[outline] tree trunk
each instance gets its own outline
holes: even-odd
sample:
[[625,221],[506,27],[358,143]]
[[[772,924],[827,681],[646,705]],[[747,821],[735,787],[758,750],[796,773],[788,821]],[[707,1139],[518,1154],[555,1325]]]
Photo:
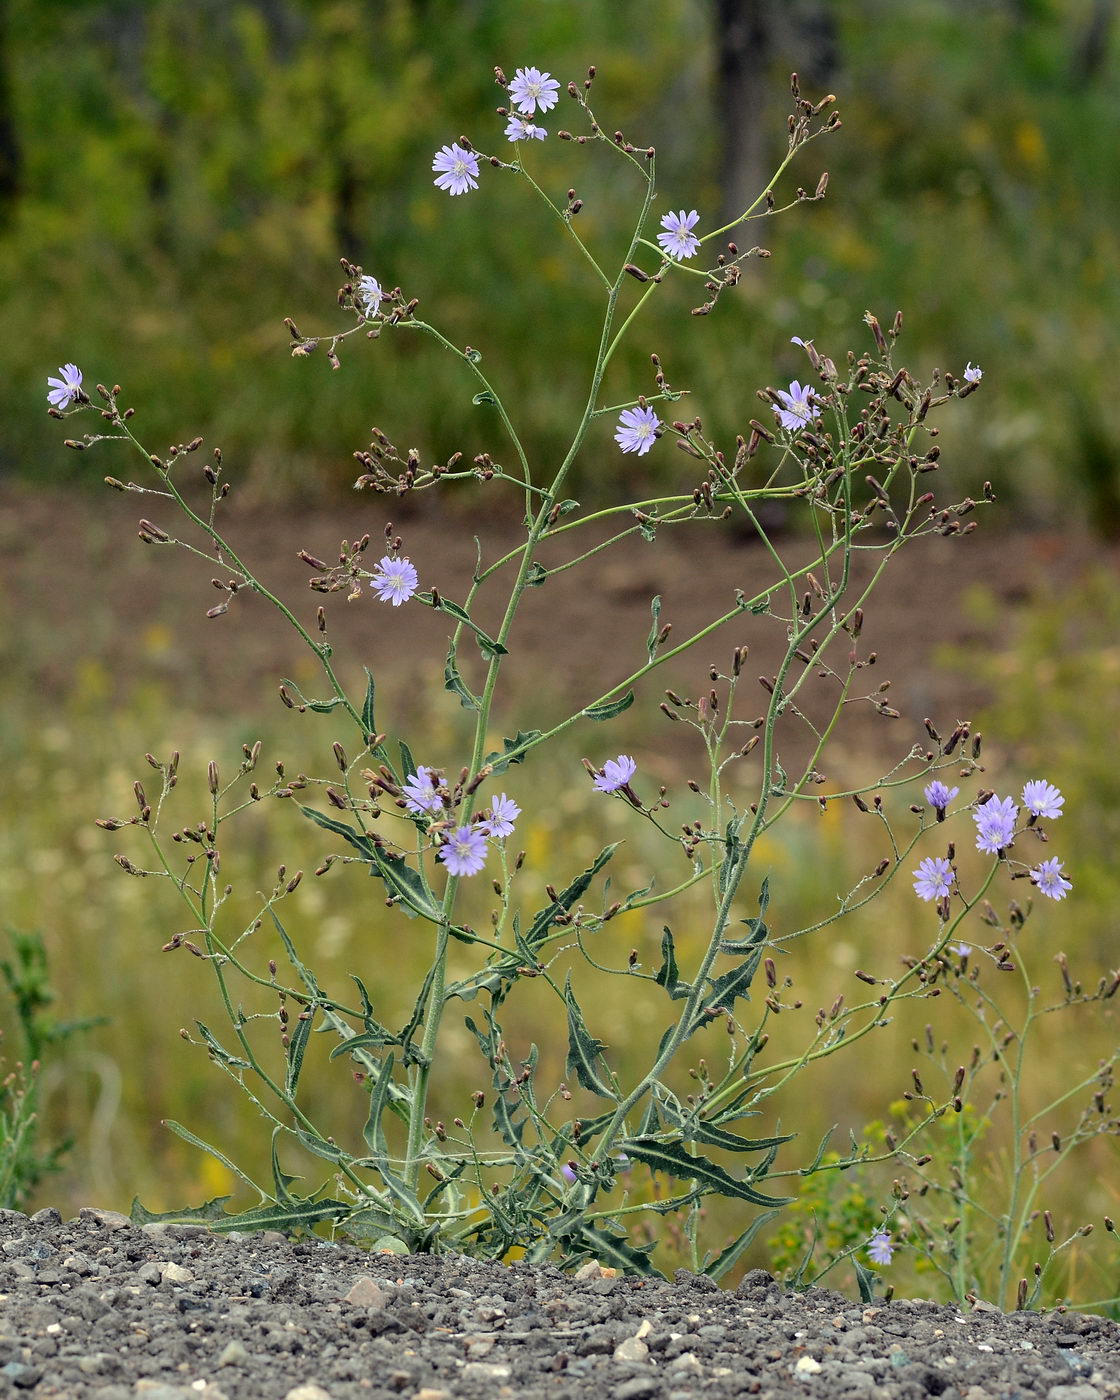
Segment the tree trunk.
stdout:
[[715,40],[717,71],[716,117],[723,136],[720,169],[723,223],[739,216],[761,193],[770,174],[771,133],[766,122],[767,75],[773,40],[773,0],[715,0]]
[[22,165],[20,144],[18,138],[10,77],[10,35],[7,0],[0,0],[0,227],[10,223],[21,189]]

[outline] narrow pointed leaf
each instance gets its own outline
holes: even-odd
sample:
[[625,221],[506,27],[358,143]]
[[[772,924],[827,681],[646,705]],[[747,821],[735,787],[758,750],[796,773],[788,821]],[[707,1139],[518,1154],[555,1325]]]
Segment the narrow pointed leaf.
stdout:
[[664,1172],[684,1180],[693,1180],[710,1191],[729,1197],[746,1200],[767,1207],[775,1207],[787,1204],[795,1198],[777,1198],[764,1196],[746,1181],[738,1180],[716,1164],[705,1158],[689,1154],[681,1145],[646,1138],[625,1140],[620,1147],[628,1156],[647,1165],[651,1170]]
[[661,600],[660,595],[655,595],[651,601],[652,626],[646,642],[649,661],[653,661],[656,655],[660,630]]
[[243,1069],[251,1068],[249,1061],[233,1055],[224,1048],[205,1024],[200,1021],[196,1021],[196,1025],[207,1046],[211,1056],[231,1068]]
[[663,935],[661,948],[662,956],[662,965],[656,976],[656,983],[664,987],[672,1000],[685,998],[691,990],[691,984],[680,981],[672,930],[666,925],[663,929]]
[[375,715],[375,684],[373,675],[368,668],[364,667],[366,678],[366,688],[361,715],[362,725],[367,736],[372,736],[376,734]]
[[566,980],[564,994],[568,1018],[569,1046],[566,1064],[567,1072],[574,1075],[581,1086],[602,1096],[617,1100],[617,1095],[604,1072],[605,1067],[602,1057],[605,1044],[589,1034],[571,988],[570,972]]
[[457,650],[454,640],[450,642],[444,669],[444,687],[447,691],[458,694],[462,708],[477,710],[481,709],[481,702],[466,685],[458,668],[457,661]]
[[618,700],[608,701],[588,707],[581,712],[584,717],[593,721],[602,722],[615,718],[633,705],[635,697],[633,690],[629,690]]
[[545,938],[555,919],[557,913],[565,912],[585,894],[595,876],[609,861],[617,849],[619,843],[615,843],[602,850],[590,867],[582,872],[559,894],[554,902],[536,915],[525,939],[530,948],[535,948]]
[[701,1270],[702,1274],[718,1281],[734,1265],[750,1245],[758,1231],[779,1214],[778,1210],[769,1210],[761,1213],[754,1219],[744,1232],[731,1242],[717,1255],[705,1263]]

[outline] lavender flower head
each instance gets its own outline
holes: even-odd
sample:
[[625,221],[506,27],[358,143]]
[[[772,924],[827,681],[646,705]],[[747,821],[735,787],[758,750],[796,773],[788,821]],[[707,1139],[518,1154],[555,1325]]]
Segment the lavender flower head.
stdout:
[[683,209],[676,213],[667,213],[660,221],[664,232],[657,234],[657,241],[667,256],[674,259],[685,259],[692,258],[700,248],[700,241],[692,232],[700,217],[696,210],[686,213]]
[[805,427],[813,420],[820,417],[819,411],[809,401],[813,391],[810,385],[802,385],[797,381],[792,381],[788,393],[780,390],[776,392],[784,407],[776,409],[781,427],[790,432],[797,432]]
[[373,276],[364,275],[359,279],[358,288],[359,297],[366,319],[372,319],[377,313],[384,296],[383,288]]
[[511,115],[505,129],[505,134],[510,142],[516,142],[527,139],[544,140],[548,133],[545,129],[536,125],[520,116]]
[[68,363],[58,369],[60,378],[48,377],[48,402],[57,409],[64,409],[81,396],[83,377],[82,373],[74,363]]
[[950,861],[943,857],[925,858],[914,873],[915,878],[913,887],[918,897],[925,901],[944,898],[950,894],[955,877]]
[[960,792],[959,787],[948,788],[941,780],[933,780],[924,790],[924,796],[928,805],[935,809],[939,820],[943,819],[945,810],[949,804]]
[[872,1236],[868,1242],[866,1249],[869,1260],[876,1265],[889,1265],[892,1261],[894,1248],[890,1239],[891,1231],[884,1229],[879,1229]]
[[963,959],[971,953],[971,945],[967,943],[962,942],[952,946],[951,950]]
[[634,452],[642,456],[651,449],[656,439],[656,433],[662,422],[651,408],[624,409],[620,415],[619,424],[614,435],[616,441],[624,453]]
[[519,112],[532,116],[538,109],[543,112],[555,106],[558,100],[559,84],[550,74],[533,67],[517,69],[514,77],[509,86],[509,93]]
[[409,776],[402,786],[402,792],[407,810],[416,815],[435,812],[442,809],[442,800],[438,790],[440,781],[437,771],[424,765],[420,765],[415,773]]
[[479,161],[476,155],[456,143],[441,148],[433,157],[432,170],[439,172],[433,183],[439,188],[447,191],[453,196],[461,195],[469,190],[478,188]]
[[1061,809],[1065,800],[1059,789],[1044,780],[1032,780],[1024,786],[1022,794],[1023,803],[1035,818],[1057,819],[1063,815]]
[[486,862],[486,835],[476,826],[461,826],[451,833],[439,850],[437,858],[444,863],[453,876],[472,876],[480,871]]
[[617,759],[606,761],[601,772],[595,776],[593,785],[599,792],[610,793],[626,787],[636,772],[637,764],[631,756],[619,755]]
[[488,837],[500,839],[508,836],[513,833],[515,820],[521,815],[521,809],[513,799],[502,793],[491,803],[490,816],[478,825]]
[[1072,889],[1072,882],[1065,878],[1062,869],[1062,863],[1056,857],[1044,862],[1030,871],[1030,877],[1041,893],[1051,899],[1058,900],[1065,898],[1067,892]]
[[415,593],[418,585],[418,575],[414,565],[405,557],[394,559],[389,556],[383,556],[369,581],[370,587],[374,589],[379,600],[383,602],[391,602],[394,607],[399,606],[410,599]]
[[578,1180],[577,1173],[570,1163],[566,1162],[560,1166],[560,1174],[568,1183],[573,1184]]
[[1000,799],[993,795],[973,813],[977,829],[976,845],[979,850],[997,855],[1013,843],[1019,809],[1011,798]]
[[978,365],[974,366],[970,361],[966,366],[963,377],[967,382],[974,383],[978,383],[983,377],[983,372]]

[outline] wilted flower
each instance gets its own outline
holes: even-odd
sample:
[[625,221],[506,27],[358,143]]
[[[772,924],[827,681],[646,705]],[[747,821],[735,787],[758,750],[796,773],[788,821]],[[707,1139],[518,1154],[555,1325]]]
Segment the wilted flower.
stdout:
[[892,1261],[894,1247],[890,1239],[891,1231],[884,1229],[879,1229],[873,1234],[866,1247],[868,1259],[876,1265],[889,1265]]
[[973,813],[977,829],[976,847],[980,850],[993,854],[997,854],[1012,844],[1019,810],[1011,798],[999,799],[993,795]]
[[1022,794],[1022,802],[1036,818],[1057,819],[1063,815],[1061,809],[1065,800],[1059,789],[1044,780],[1033,780],[1025,784]]
[[384,555],[368,582],[375,591],[380,601],[391,602],[394,607],[399,606],[413,596],[418,586],[418,575],[414,565],[405,557],[395,559]]
[[614,435],[616,441],[624,453],[635,452],[639,455],[643,455],[650,450],[656,438],[656,433],[660,425],[660,420],[651,408],[624,409],[620,415],[619,424]]
[[528,139],[544,140],[548,134],[546,130],[519,116],[511,115],[505,130],[506,137],[512,142]]
[[609,793],[619,790],[627,785],[636,772],[636,762],[632,757],[620,754],[616,760],[609,760],[604,764],[602,772],[594,777],[594,787],[601,792]]
[[442,809],[442,800],[438,791],[439,779],[434,769],[420,764],[415,773],[409,776],[402,786],[402,791],[407,809],[415,815]]
[[384,293],[379,283],[373,276],[364,275],[359,279],[358,288],[359,295],[364,312],[367,318],[373,318],[377,314],[380,304],[384,297]]
[[914,889],[917,895],[924,901],[943,898],[949,894],[955,877],[950,861],[942,857],[924,859],[915,872]]
[[1030,877],[1041,893],[1054,900],[1061,900],[1072,887],[1072,882],[1065,878],[1062,872],[1062,863],[1056,857],[1041,863],[1030,871]]
[[456,143],[441,148],[433,157],[432,170],[440,172],[433,183],[439,188],[446,190],[454,197],[478,187],[479,162],[476,155]]
[[692,232],[700,217],[696,210],[686,213],[683,209],[676,213],[669,213],[662,217],[661,225],[665,232],[657,234],[657,241],[668,256],[677,259],[685,259],[693,257],[699,249],[700,241]]
[[502,793],[491,803],[490,816],[479,824],[479,829],[489,836],[495,838],[504,838],[513,833],[515,820],[521,815],[521,809],[513,799]]
[[933,780],[924,790],[924,796],[927,803],[936,810],[939,820],[943,818],[944,812],[948,805],[960,792],[959,787],[948,788],[941,780]]
[[486,837],[477,826],[463,826],[456,829],[439,849],[437,858],[444,863],[453,876],[471,876],[479,872],[484,866],[486,857]]
[[74,363],[68,363],[58,369],[60,378],[48,377],[48,403],[59,409],[63,409],[79,398],[82,390],[83,374]]
[[979,382],[983,378],[983,373],[978,365],[974,366],[969,362],[966,366],[963,377],[967,381],[973,383]]
[[797,381],[792,381],[788,392],[777,390],[777,395],[784,407],[777,409],[780,425],[789,432],[796,432],[803,428],[812,420],[819,417],[820,413],[809,401],[813,389],[808,385],[803,386]]
[[968,956],[972,950],[970,944],[962,942],[952,946],[951,951],[955,952],[959,957],[964,958]]
[[558,99],[559,83],[548,73],[533,67],[517,69],[514,77],[509,86],[509,94],[521,113],[532,115],[538,110],[546,111],[556,105]]

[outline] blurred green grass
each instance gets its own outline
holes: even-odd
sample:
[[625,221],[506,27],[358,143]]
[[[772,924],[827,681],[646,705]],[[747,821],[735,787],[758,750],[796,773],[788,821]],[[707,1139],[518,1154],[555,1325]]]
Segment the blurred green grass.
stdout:
[[[59,452],[52,427],[29,411],[56,363],[75,359],[91,379],[119,379],[153,425],[156,443],[205,432],[267,496],[346,489],[372,422],[433,457],[507,449],[451,360],[407,337],[350,349],[336,375],[321,360],[290,366],[281,318],[290,314],[305,332],[336,326],[337,256],[356,258],[388,285],[399,283],[456,342],[477,344],[515,411],[534,461],[560,454],[591,353],[596,297],[571,246],[513,179],[486,168],[480,191],[452,202],[431,186],[431,151],[464,130],[485,149],[503,147],[490,66],[536,62],[567,78],[599,63],[595,100],[607,125],[659,146],[662,207],[697,206],[707,227],[716,215],[722,115],[715,107],[715,6],[706,0],[484,7],[434,0],[247,3],[11,2],[8,65],[24,169],[0,242],[7,333],[0,344],[0,396],[7,468],[54,480],[87,464]],[[1060,520],[1075,510],[1106,531],[1120,527],[1120,410],[1109,386],[1116,345],[1120,187],[1110,155],[1120,136],[1115,33],[1092,62],[1082,56],[1094,14],[1083,0],[959,6],[920,0],[849,5],[826,0],[776,9],[763,121],[774,166],[783,151],[788,69],[800,68],[807,87],[835,90],[845,127],[804,154],[788,190],[831,170],[830,198],[753,229],[774,254],[707,318],[689,318],[689,292],[670,285],[614,366],[614,385],[644,385],[651,350],[663,354],[672,383],[696,389],[695,408],[723,441],[744,425],[755,388],[804,371],[790,335],[813,336],[837,358],[855,342],[864,308],[908,314],[907,357],[959,373],[968,359],[985,366],[990,390],[980,429],[945,428],[945,468],[963,493],[975,484],[956,464],[972,457],[1033,516]],[[579,187],[582,230],[593,246],[618,251],[619,221],[637,197],[606,153],[550,143],[525,155],[554,190]],[[578,463],[574,489],[609,495],[636,466],[614,452],[604,432]],[[667,471],[666,454],[653,454],[642,470]],[[566,98],[552,126],[575,120]]]

